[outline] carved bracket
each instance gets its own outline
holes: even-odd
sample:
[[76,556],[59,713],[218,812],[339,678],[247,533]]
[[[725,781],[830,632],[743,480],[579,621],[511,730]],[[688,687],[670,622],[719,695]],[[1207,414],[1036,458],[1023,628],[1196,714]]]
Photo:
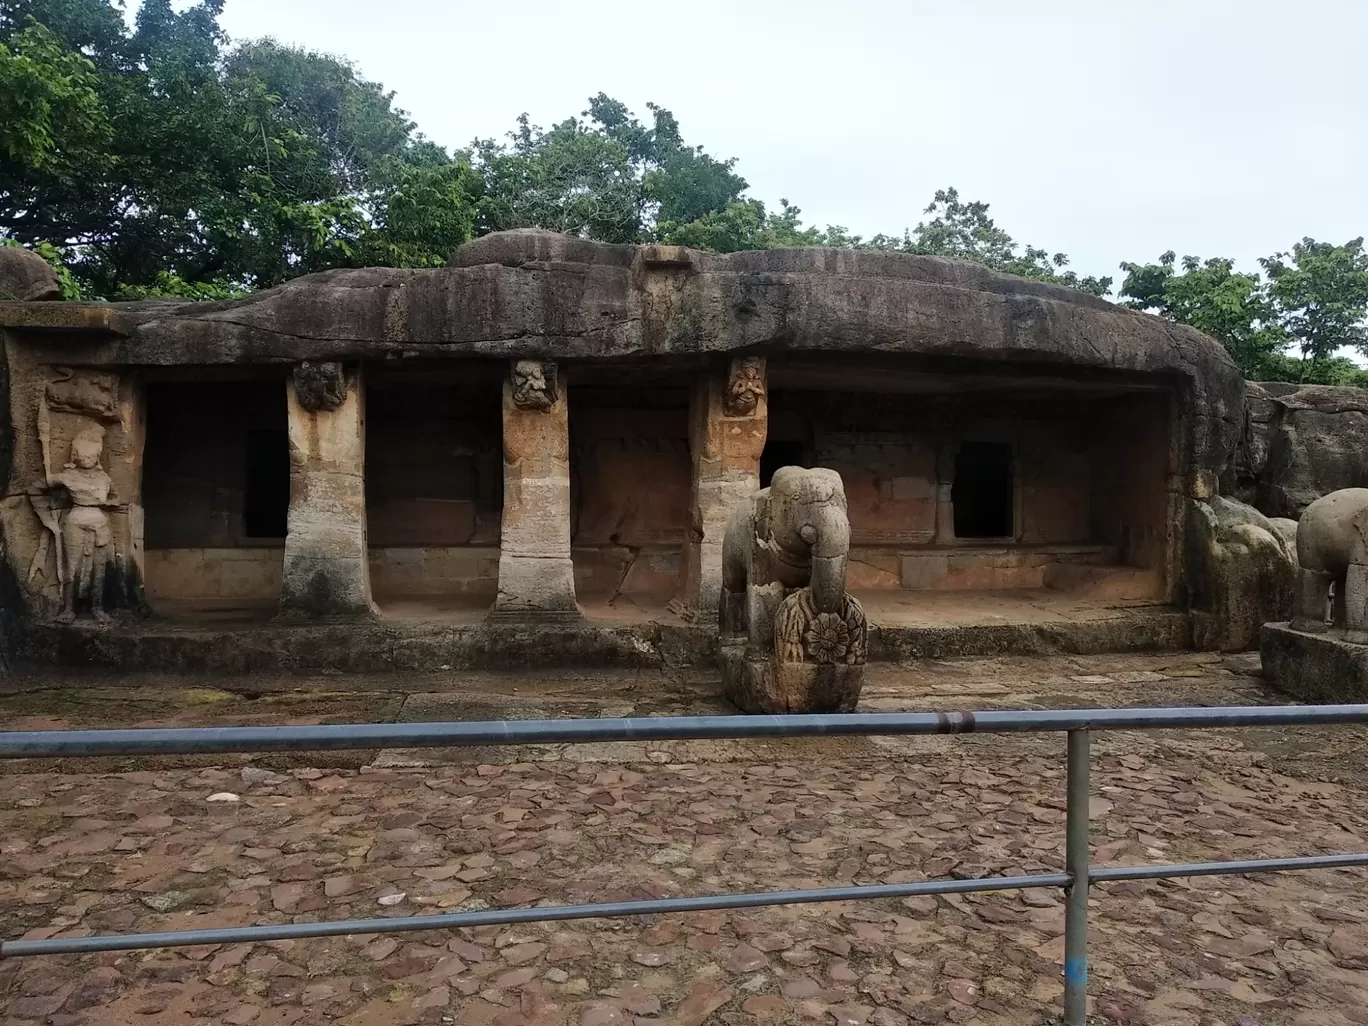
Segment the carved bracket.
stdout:
[[554,362],[525,359],[513,361],[511,369],[511,389],[513,402],[520,409],[543,411],[549,410],[557,400],[557,366]]
[[292,370],[295,390],[300,406],[310,413],[336,410],[345,402],[347,395],[347,386],[342,364],[336,361],[316,362],[303,361]]
[[766,393],[766,359],[761,356],[739,356],[732,359],[730,363],[727,387],[723,399],[724,412],[731,417],[752,417]]

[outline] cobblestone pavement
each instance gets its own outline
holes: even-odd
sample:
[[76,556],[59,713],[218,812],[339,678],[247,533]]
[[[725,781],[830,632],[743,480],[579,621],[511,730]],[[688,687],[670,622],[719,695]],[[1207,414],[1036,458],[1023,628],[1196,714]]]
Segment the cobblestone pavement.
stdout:
[[[0,932],[33,937],[430,913],[448,910],[1060,870],[1063,835],[1062,737],[1037,736],[686,744],[627,750],[605,745],[509,752],[426,765],[412,752],[352,763],[164,765],[102,773],[10,772],[0,780]],[[417,1024],[620,1026],[767,1023],[1040,1025],[1059,1010],[1064,906],[1057,891],[1034,891],[300,941],[0,962],[0,1013],[6,1026]],[[1092,901],[1093,1012],[1097,1022],[1184,1026],[1343,1026],[1368,1023],[1368,872],[1357,870],[1098,886]],[[1365,733],[1316,731],[1298,739],[1272,731],[1100,735],[1094,742],[1093,856],[1098,864],[1275,856],[1368,848],[1368,807],[1358,771]],[[868,708],[1276,701],[1236,664],[1187,655],[979,661],[871,672]],[[263,713],[262,700],[160,701],[132,687],[103,722],[220,722],[320,719],[386,708],[395,716],[426,719],[479,705],[485,714],[583,714],[714,709],[707,683],[633,679],[625,681],[491,684],[481,696],[371,691],[375,699],[318,699],[326,711],[303,714],[305,696]],[[49,708],[24,689],[0,699],[0,715],[25,727],[87,722],[81,702]]]

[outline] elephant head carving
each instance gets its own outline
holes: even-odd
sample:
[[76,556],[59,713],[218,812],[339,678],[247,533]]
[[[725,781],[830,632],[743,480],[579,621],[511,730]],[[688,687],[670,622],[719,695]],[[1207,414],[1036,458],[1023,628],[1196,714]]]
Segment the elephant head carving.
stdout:
[[[854,708],[866,654],[867,626],[862,608],[845,590],[851,530],[843,484],[837,471],[786,467],[776,471],[768,488],[760,490],[730,521],[724,540],[720,620],[723,639],[724,682],[739,706],[755,711],[805,711]],[[744,655],[732,649],[744,639]]]
[[818,612],[837,612],[844,597],[850,533],[846,499],[842,480],[836,471],[820,468],[783,467],[776,471],[768,491],[768,534],[775,575],[787,588],[811,586],[814,605]]

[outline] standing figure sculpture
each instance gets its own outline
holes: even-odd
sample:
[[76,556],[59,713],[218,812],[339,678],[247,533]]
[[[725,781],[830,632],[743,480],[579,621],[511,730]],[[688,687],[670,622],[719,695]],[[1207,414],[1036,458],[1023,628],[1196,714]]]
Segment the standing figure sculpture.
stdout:
[[1345,630],[1345,641],[1368,644],[1368,489],[1352,488],[1332,492],[1312,502],[1304,511],[1297,525],[1296,543],[1300,580],[1292,624],[1293,629],[1313,633],[1326,632],[1327,594],[1333,585],[1334,597],[1330,620],[1333,628]]
[[62,622],[74,622],[76,600],[89,596],[92,617],[103,624],[111,619],[104,608],[106,566],[112,556],[112,534],[106,509],[112,502],[112,480],[101,466],[104,429],[98,425],[82,429],[71,441],[71,460],[57,473],[49,475],[49,489],[63,489],[72,504],[61,518],[60,551],[58,561],[62,608],[58,618]]
[[770,486],[755,493],[748,504],[731,518],[724,539],[720,618],[722,670],[725,696],[744,711],[768,713],[850,711],[856,706],[862,684],[867,645],[867,622],[860,604],[845,591],[850,533],[844,489],[840,475],[833,470],[786,467],[776,470]]

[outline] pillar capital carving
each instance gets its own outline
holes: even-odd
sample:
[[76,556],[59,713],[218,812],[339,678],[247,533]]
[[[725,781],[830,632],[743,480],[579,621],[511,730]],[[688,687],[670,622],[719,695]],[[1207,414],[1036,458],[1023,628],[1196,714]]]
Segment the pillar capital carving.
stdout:
[[722,400],[723,412],[730,417],[750,417],[755,415],[761,403],[766,398],[766,361],[764,356],[747,355],[733,357],[730,362],[726,387]]
[[294,388],[298,403],[306,412],[313,413],[337,410],[346,402],[348,387],[342,364],[336,361],[315,362],[304,361],[293,368]]
[[556,403],[558,396],[558,370],[555,362],[532,359],[519,359],[512,362],[510,375],[512,403],[520,409],[527,410],[547,411]]

